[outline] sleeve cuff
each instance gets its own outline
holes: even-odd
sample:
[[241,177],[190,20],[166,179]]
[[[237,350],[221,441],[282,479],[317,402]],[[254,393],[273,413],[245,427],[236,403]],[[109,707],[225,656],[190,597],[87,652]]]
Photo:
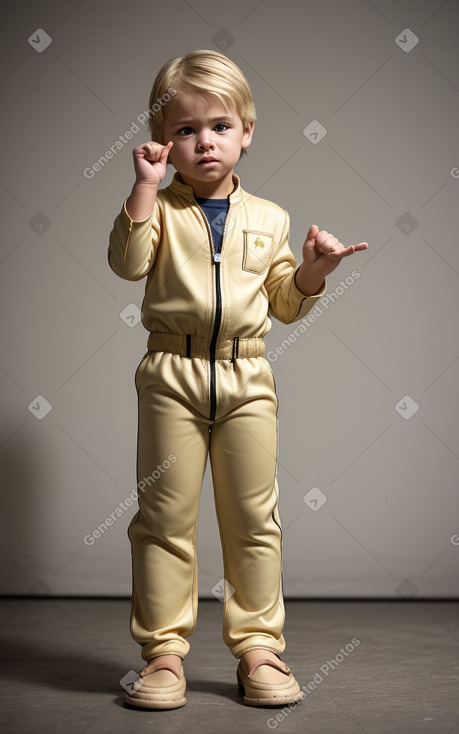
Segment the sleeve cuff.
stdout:
[[307,296],[300,291],[297,286],[295,281],[295,277],[297,270],[295,270],[292,280],[291,287],[291,291],[292,301],[296,301],[298,305],[298,309],[296,315],[293,320],[295,321],[304,318],[319,299],[325,294],[327,285],[326,278],[324,281],[319,291],[313,295]]
[[129,214],[126,207],[127,197],[124,201],[123,205],[123,209],[125,214],[129,220],[131,222],[135,224],[141,224],[146,222],[151,218],[153,211],[144,219],[142,220],[133,220]]

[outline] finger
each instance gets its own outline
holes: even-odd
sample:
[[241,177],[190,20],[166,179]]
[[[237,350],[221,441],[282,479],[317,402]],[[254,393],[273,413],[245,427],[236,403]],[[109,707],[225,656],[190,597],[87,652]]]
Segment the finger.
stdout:
[[173,145],[173,141],[169,141],[167,145],[163,147],[161,153],[160,160],[162,163],[166,163],[170,150]]
[[134,150],[137,150],[141,152],[146,151],[150,151],[148,152],[154,151],[157,147],[157,143],[151,142],[147,142],[139,146]]
[[146,143],[141,146],[135,150],[139,155],[144,157],[147,160],[153,160],[153,161],[157,158],[158,154],[158,149],[156,145],[151,143]]
[[320,231],[318,226],[316,225],[311,225],[308,231],[305,242],[310,242],[315,241],[315,239],[319,232]]
[[353,254],[355,252],[364,250],[368,248],[368,243],[360,243],[356,245],[352,245],[345,248],[344,247],[344,251],[340,251],[335,253],[331,252],[330,255],[337,255],[340,257],[346,257]]
[[351,246],[346,247],[342,250],[338,252],[333,253],[333,252],[330,254],[338,256],[339,258],[346,257],[352,255],[355,251],[357,247],[357,246],[353,245],[349,245]]
[[316,236],[316,243],[321,251],[325,253],[325,254],[333,247],[340,244],[338,239],[332,234],[322,229]]
[[135,158],[144,157],[146,154],[148,150],[149,143],[145,143],[143,144],[135,147],[132,152],[134,157]]

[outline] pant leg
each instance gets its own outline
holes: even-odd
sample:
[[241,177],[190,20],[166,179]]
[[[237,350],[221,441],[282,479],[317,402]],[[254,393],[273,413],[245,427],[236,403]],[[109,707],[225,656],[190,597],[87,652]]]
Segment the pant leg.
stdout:
[[131,620],[130,625],[132,637],[142,646],[142,657],[146,660],[159,655],[174,653],[184,657],[190,648],[186,638],[194,631],[197,617],[197,578],[196,545],[199,499],[207,460],[209,437],[209,420],[199,410],[207,381],[206,364],[199,360],[187,360],[175,354],[154,352],[148,354],[138,367],[136,374],[136,386],[138,393],[138,455],[137,462],[139,510],[130,524],[128,533],[131,544],[133,584]]
[[282,633],[285,615],[282,590],[281,526],[277,508],[278,492],[276,475],[277,469],[277,399],[272,372],[265,359],[238,359],[235,370],[228,362],[219,362],[219,402],[221,413],[211,428],[210,453],[216,507],[222,545],[225,578],[228,583],[225,595],[223,617],[223,638],[235,657],[240,657],[248,648],[261,647],[280,653],[286,648]]

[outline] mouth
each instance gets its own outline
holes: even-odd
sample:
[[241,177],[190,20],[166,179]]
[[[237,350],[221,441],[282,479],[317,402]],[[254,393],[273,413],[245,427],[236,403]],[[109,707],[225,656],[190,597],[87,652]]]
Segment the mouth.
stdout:
[[207,165],[214,164],[218,163],[218,160],[210,156],[207,156],[198,161],[198,165]]

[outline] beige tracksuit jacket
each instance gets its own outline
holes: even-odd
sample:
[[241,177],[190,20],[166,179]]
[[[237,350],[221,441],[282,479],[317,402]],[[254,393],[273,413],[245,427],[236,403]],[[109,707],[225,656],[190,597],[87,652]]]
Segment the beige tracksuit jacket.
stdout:
[[196,202],[191,187],[183,183],[176,173],[170,186],[158,192],[152,215],[140,222],[132,221],[124,207],[116,219],[111,235],[108,255],[110,266],[117,275],[128,280],[138,280],[147,276],[146,289],[142,309],[142,321],[147,331],[197,335],[210,347],[218,310],[222,313],[215,348],[236,337],[263,337],[271,328],[268,311],[284,324],[302,319],[326,290],[308,298],[297,289],[294,278],[296,263],[288,243],[289,217],[287,212],[275,204],[247,193],[241,188],[238,177],[234,175],[236,186],[230,197],[230,206],[226,221],[220,266],[214,261],[211,232],[205,216]]

